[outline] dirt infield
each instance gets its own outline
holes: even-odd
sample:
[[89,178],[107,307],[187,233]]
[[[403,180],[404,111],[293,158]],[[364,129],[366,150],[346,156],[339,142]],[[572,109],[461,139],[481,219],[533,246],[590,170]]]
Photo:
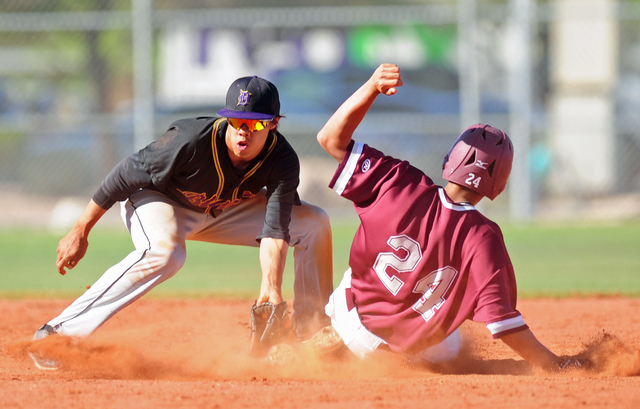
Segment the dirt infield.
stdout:
[[535,370],[501,343],[492,339],[487,329],[481,324],[467,323],[461,329],[464,341],[462,356],[455,364],[437,371],[409,366],[387,355],[370,362],[357,362],[348,358],[334,361],[308,356],[287,366],[274,368],[251,359],[247,354],[249,327],[247,302],[210,299],[200,300],[141,300],[116,316],[88,339],[74,342],[58,339],[39,343],[37,347],[58,357],[65,367],[58,371],[42,371],[34,367],[25,352],[35,329],[66,307],[71,300],[0,300],[2,319],[0,371],[0,407],[5,408],[262,408],[276,409],[285,408],[406,408],[410,407],[489,408],[640,408],[640,299],[606,297],[551,300],[520,300],[519,309],[538,338],[558,355],[589,355],[597,364],[596,371],[549,374]]

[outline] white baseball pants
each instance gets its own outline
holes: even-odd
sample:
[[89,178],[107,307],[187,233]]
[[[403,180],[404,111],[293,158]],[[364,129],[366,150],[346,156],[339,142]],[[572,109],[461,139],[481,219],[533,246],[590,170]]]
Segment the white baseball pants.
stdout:
[[[112,316],[179,271],[186,261],[186,240],[259,247],[256,237],[263,227],[267,200],[264,190],[258,195],[224,211],[216,218],[180,206],[162,194],[152,190],[141,190],[121,205],[121,215],[131,235],[135,250],[117,264],[108,269],[90,288],[59,315],[48,323],[59,333],[66,336],[85,336],[90,334]],[[333,289],[332,243],[331,230],[328,215],[320,208],[303,202],[302,206],[294,206],[290,226],[290,246],[294,248],[294,276],[293,325],[300,337],[306,337],[329,322],[323,310]],[[258,271],[257,280],[258,284],[261,276]]]
[[[382,344],[387,344],[384,340],[368,330],[361,321],[356,308],[348,309],[346,294],[346,289],[351,287],[351,269],[349,268],[345,273],[341,282],[332,294],[328,303],[325,308],[325,312],[331,319],[332,325],[350,351],[360,358],[365,358],[370,355]],[[461,338],[458,328],[440,343],[427,348],[415,355],[420,358],[436,364],[451,361],[458,356],[461,346]]]

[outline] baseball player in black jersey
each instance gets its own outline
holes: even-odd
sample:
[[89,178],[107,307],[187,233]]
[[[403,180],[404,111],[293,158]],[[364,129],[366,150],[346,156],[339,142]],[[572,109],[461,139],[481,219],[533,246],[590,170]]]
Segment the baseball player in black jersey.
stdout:
[[[299,338],[306,338],[328,322],[323,309],[333,289],[331,230],[328,215],[321,209],[301,201],[297,193],[300,166],[297,154],[276,128],[281,117],[278,89],[269,81],[255,76],[239,78],[228,89],[225,109],[218,111],[219,118],[209,117],[188,118],[174,122],[161,138],[122,161],[108,174],[71,230],[58,244],[57,270],[61,275],[74,268],[87,252],[89,231],[115,202],[121,202],[121,215],[131,235],[135,249],[119,263],[110,268],[90,288],[59,315],[40,328],[34,336],[35,340],[54,334],[78,337],[89,335],[113,315],[177,272],[186,261],[186,240],[258,247],[262,278],[257,304],[268,302],[278,305],[284,301],[280,290],[288,246],[294,247],[295,273],[292,324]],[[34,353],[30,356],[39,368],[56,370],[58,362]]]

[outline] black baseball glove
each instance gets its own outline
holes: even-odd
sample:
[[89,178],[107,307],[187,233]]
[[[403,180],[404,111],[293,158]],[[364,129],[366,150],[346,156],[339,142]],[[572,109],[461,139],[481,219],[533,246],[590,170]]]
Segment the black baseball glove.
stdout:
[[276,344],[283,341],[289,334],[291,329],[291,322],[289,317],[287,304],[283,301],[277,305],[269,302],[267,302],[252,306],[250,311],[251,325],[250,352],[254,355],[258,356],[266,354],[271,347]]

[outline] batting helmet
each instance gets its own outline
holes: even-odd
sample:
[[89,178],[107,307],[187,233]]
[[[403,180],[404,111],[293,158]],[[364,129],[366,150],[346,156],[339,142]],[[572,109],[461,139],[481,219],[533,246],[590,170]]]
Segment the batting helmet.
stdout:
[[443,161],[443,178],[447,180],[475,191],[492,200],[500,194],[505,188],[511,171],[513,158],[513,146],[511,141],[505,133],[498,129],[486,124],[477,124],[468,128],[460,135]]

